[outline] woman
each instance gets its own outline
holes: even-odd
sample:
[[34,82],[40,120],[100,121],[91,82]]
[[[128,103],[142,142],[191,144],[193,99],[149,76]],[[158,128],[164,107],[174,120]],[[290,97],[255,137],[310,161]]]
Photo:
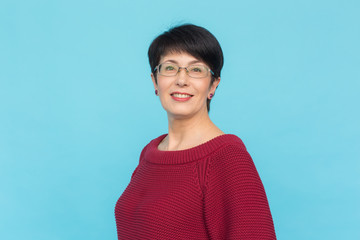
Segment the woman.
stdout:
[[152,72],[151,76],[155,90],[168,117],[168,132],[151,141],[141,152],[139,164],[132,175],[130,183],[116,204],[115,211],[118,239],[258,239],[276,239],[273,222],[264,188],[251,158],[241,140],[235,135],[223,133],[209,118],[210,102],[220,81],[220,74],[223,64],[223,55],[220,45],[214,36],[204,28],[193,25],[181,25],[163,33],[154,40],[149,48],[148,55]]

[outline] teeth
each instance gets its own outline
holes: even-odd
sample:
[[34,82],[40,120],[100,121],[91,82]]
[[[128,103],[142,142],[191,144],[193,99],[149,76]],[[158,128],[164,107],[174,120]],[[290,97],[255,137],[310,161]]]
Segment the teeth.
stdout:
[[192,96],[190,95],[184,94],[174,93],[173,96],[181,98],[187,98]]

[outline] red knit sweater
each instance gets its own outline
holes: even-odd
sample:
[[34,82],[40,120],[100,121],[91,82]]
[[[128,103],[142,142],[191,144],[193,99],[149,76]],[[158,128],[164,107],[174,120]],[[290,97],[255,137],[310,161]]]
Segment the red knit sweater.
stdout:
[[276,239],[273,222],[264,188],[254,164],[243,143],[236,135],[226,134],[217,137],[203,144],[190,149],[175,151],[160,151],[157,147],[166,134],[151,141],[142,151],[139,163],[132,176],[129,184],[117,202],[115,211],[118,239],[169,239],[173,240],[182,239],[186,240],[219,239],[271,240]]

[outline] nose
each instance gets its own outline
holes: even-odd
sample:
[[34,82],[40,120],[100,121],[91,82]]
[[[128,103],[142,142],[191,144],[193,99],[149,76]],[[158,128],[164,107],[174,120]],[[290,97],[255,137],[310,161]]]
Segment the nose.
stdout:
[[179,86],[187,86],[188,84],[188,78],[187,69],[183,68],[179,68],[179,69],[176,80],[176,84]]

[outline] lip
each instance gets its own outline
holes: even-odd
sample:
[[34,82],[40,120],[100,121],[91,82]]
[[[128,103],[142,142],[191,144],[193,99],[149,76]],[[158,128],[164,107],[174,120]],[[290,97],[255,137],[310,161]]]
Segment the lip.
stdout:
[[[190,100],[190,99],[194,96],[188,93],[182,92],[173,92],[170,94],[172,98],[176,101],[183,102]],[[185,94],[190,96],[186,98],[181,98],[173,96],[173,94]]]

